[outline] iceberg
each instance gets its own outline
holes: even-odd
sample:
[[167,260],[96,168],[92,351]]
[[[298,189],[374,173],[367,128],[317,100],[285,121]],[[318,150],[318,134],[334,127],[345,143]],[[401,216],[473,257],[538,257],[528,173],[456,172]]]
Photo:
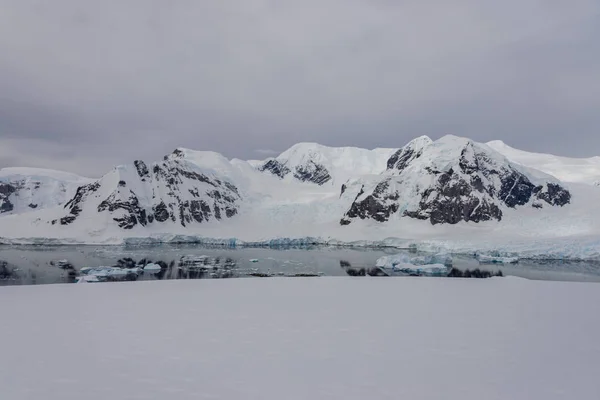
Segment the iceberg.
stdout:
[[75,283],[94,283],[101,282],[96,275],[85,275],[83,276],[78,277],[75,279]]
[[102,282],[106,281],[125,280],[129,277],[136,277],[142,272],[142,268],[124,268],[105,266],[101,266],[97,267],[85,267],[80,269],[81,279],[75,279],[78,284],[81,280],[85,280],[87,282],[94,282],[98,281]]
[[504,257],[484,255],[478,255],[477,257],[478,261],[482,264],[514,264],[519,262],[519,258],[517,257]]
[[151,272],[156,273],[161,271],[161,266],[155,263],[149,263],[143,267],[143,270],[146,272]]
[[[434,261],[439,260],[448,261],[448,255],[439,255],[415,257],[411,257],[407,254],[401,253],[395,255],[382,257],[377,260],[375,266],[382,269],[389,269],[394,272],[398,272],[405,275],[428,276],[447,276],[450,270],[450,268],[442,263]],[[450,259],[450,266],[451,264],[451,257]]]

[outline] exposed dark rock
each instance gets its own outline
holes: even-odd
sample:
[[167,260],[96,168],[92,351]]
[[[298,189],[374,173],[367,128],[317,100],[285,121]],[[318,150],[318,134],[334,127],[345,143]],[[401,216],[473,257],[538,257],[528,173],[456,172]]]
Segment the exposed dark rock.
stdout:
[[[348,211],[340,222],[341,225],[348,225],[351,221],[347,218],[354,218],[358,217],[362,219],[371,218],[379,222],[386,222],[392,214],[398,211],[399,206],[396,200],[398,200],[398,194],[395,192],[387,193],[390,184],[388,180],[384,180],[377,185],[372,194],[359,201],[355,200]],[[359,193],[357,200],[364,192],[364,186]]]
[[570,204],[571,199],[571,195],[569,191],[561,187],[560,185],[552,183],[547,183],[545,190],[542,188],[536,192],[537,198],[544,201],[549,204],[553,206],[562,206]]
[[222,216],[221,215],[221,210],[219,206],[218,206],[216,202],[213,206],[215,217],[217,220],[221,220]]
[[134,165],[140,178],[147,178],[150,176],[150,172],[147,166],[144,162],[140,160],[136,160],[135,162],[134,160]]
[[136,166],[142,182],[149,187],[152,200],[143,204],[135,192],[123,193],[119,188],[123,187],[121,181],[111,194],[97,206],[97,212],[117,213],[112,219],[123,229],[130,229],[137,225],[145,226],[149,223],[163,223],[169,220],[181,223],[183,227],[193,223],[200,223],[215,219],[220,219],[224,216],[231,217],[237,213],[237,202],[241,199],[238,190],[232,183],[205,174],[191,166],[184,160],[174,160],[169,158],[165,161],[152,165],[152,173],[146,171],[140,161]]
[[422,155],[425,146],[431,143],[430,139],[426,137],[421,137],[412,141],[404,147],[395,152],[387,161],[387,170],[396,170],[401,173],[412,161],[418,158]]
[[162,202],[157,205],[153,207],[153,211],[154,217],[155,218],[157,222],[164,222],[168,220],[169,218],[169,213],[166,206],[164,202]]
[[258,168],[262,172],[267,171],[278,177],[283,178],[292,171],[282,163],[275,159],[271,159],[266,162]]
[[399,171],[403,171],[409,164],[413,160],[418,157],[422,154],[422,150],[418,151],[412,148],[401,148],[389,158],[387,164],[387,170],[394,169]]
[[69,215],[60,219],[60,224],[63,225],[67,225],[75,221],[76,220],[76,216],[74,215]]
[[100,187],[100,182],[94,182],[94,183],[82,186],[77,189],[76,193],[72,199],[65,204],[64,208],[69,209],[70,215],[62,218],[60,220],[61,225],[67,225],[75,221],[77,216],[79,215],[82,210],[82,206],[87,197],[92,193],[96,192]]
[[332,178],[328,171],[325,167],[310,160],[304,165],[296,167],[294,173],[294,177],[299,180],[303,182],[310,182],[314,183],[318,185],[322,185],[326,183],[332,179]]
[[134,192],[130,191],[128,200],[124,201],[116,199],[116,193],[114,192],[106,199],[100,203],[97,209],[98,212],[103,212],[107,210],[112,213],[118,210],[124,210],[127,214],[121,217],[112,218],[116,223],[117,221],[118,226],[124,229],[132,229],[138,223],[144,227],[147,223],[147,219],[146,210],[140,207],[138,198]]
[[12,184],[0,182],[0,213],[5,213],[10,212],[14,209],[14,205],[12,203],[9,198],[14,192],[15,194],[16,188]]
[[[328,170],[324,166],[317,163],[312,160],[308,160],[305,164],[296,166],[293,172],[293,176],[297,179],[303,182],[311,182],[320,185],[322,185],[331,180],[332,178]],[[278,177],[283,178],[293,171],[286,165],[287,164],[276,159],[272,159],[267,161],[261,166],[258,169],[262,172],[267,171]]]

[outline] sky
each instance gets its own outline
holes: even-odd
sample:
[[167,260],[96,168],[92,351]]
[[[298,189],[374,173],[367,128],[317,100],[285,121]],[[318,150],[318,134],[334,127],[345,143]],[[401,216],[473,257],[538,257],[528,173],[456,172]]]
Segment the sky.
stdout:
[[434,139],[450,133],[479,141],[502,140],[515,148],[578,157],[600,155],[600,3],[596,0],[294,0],[133,0],[111,1],[59,0],[0,0],[0,166],[32,166],[66,170],[89,176],[100,176],[116,164],[131,163],[134,159],[158,160],[178,147],[217,151],[230,158],[263,159],[281,152],[297,142],[318,142],[330,146],[401,147],[414,137],[427,134]]

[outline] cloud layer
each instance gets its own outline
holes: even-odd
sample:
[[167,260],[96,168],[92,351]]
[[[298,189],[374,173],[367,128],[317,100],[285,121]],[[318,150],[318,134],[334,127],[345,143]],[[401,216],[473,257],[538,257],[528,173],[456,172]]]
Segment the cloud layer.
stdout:
[[583,0],[568,2],[533,0],[482,1],[302,0],[201,1],[185,0],[126,0],[118,2],[67,0],[0,0],[0,166],[23,165],[65,169],[95,177],[114,165],[138,158],[155,160],[178,146],[219,151],[230,157],[262,158],[300,141],[368,147],[399,147],[415,136],[427,134],[434,138],[451,133],[483,141],[498,139],[524,149],[578,156],[600,155],[600,2]]

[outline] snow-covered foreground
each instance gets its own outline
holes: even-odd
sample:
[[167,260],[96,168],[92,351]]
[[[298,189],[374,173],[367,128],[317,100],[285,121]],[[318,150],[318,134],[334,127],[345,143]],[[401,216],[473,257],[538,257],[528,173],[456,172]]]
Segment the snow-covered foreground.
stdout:
[[0,398],[10,400],[35,399],[57,400],[136,399],[456,399],[597,399],[600,392],[600,346],[599,287],[595,284],[526,281],[518,278],[496,278],[484,280],[421,278],[381,279],[324,278],[302,279],[273,279],[161,282],[157,283],[26,286],[1,289],[0,368]]

